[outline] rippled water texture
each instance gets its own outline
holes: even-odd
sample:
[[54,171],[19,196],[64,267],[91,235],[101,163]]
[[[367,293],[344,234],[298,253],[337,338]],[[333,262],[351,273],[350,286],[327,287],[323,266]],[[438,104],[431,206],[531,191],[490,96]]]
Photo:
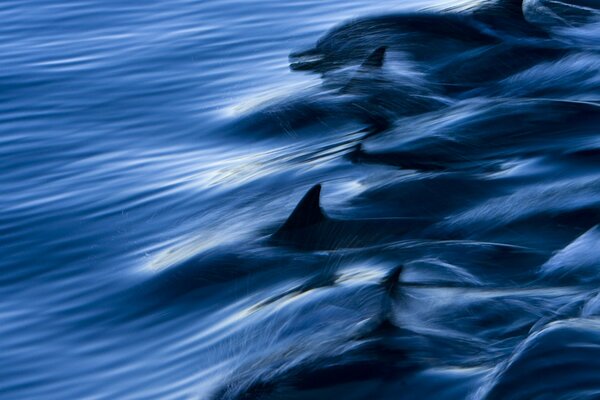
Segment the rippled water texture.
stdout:
[[153,2],[20,0],[0,3],[0,376],[0,398],[5,399],[434,399],[600,399],[600,46],[600,13],[597,0],[544,0],[468,2],[337,0],[216,0]]

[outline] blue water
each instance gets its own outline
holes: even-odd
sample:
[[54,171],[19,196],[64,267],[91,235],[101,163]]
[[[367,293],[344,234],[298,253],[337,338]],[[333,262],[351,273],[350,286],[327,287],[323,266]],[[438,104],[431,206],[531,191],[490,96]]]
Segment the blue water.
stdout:
[[[600,399],[600,135],[600,16],[595,0],[474,2],[334,0],[221,0],[150,2],[20,0],[0,3],[0,398],[5,399],[322,399],[398,399]],[[344,221],[327,230],[289,234],[284,242],[270,240],[303,196],[316,183],[322,184],[321,204],[328,217]],[[382,234],[404,223],[399,217],[420,218],[426,226],[406,229],[392,238]],[[380,46],[386,46],[382,65],[363,63]],[[385,284],[401,264],[400,282]]]

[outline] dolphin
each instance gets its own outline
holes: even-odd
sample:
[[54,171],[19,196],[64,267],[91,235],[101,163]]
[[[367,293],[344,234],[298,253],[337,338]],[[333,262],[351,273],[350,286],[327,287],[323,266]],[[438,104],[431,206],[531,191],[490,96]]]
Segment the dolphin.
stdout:
[[[597,399],[600,392],[600,338],[598,334],[600,323],[594,319],[573,318],[548,324],[540,331],[533,333],[522,342],[506,362],[494,371],[487,384],[480,389],[478,398],[484,400],[512,399],[518,400],[550,398],[555,399]],[[531,379],[535,377],[548,377],[545,379]]]
[[524,0],[522,7],[525,19],[531,24],[551,32],[559,28],[571,28],[593,23],[597,22],[600,17],[600,3],[596,0],[572,0],[566,1],[544,0]]
[[412,12],[361,18],[335,27],[318,40],[315,47],[311,49],[290,53],[290,69],[298,71],[312,71],[322,73],[345,66],[359,63],[367,57],[374,49],[385,46],[394,51],[401,51],[410,55],[414,61],[429,61],[446,58],[450,54],[480,46],[500,44],[501,39],[485,30],[482,25],[469,16],[456,13],[443,14],[432,12]]
[[532,24],[525,18],[522,0],[497,0],[495,1],[484,1],[481,5],[464,10],[459,10],[455,7],[435,11],[425,10],[373,16],[353,20],[335,27],[318,40],[314,48],[290,53],[290,67],[294,70],[307,70],[317,72],[323,72],[363,60],[375,47],[386,46],[395,51],[403,51],[416,61],[427,62],[445,59],[450,55],[482,46],[493,46],[505,41],[521,40],[525,37],[543,39],[549,38],[545,31]]
[[427,343],[410,331],[402,328],[393,318],[392,308],[400,290],[402,266],[393,269],[377,284],[368,288],[378,292],[382,299],[381,309],[359,326],[350,327],[347,339],[352,345],[345,345],[322,353],[315,357],[307,357],[298,363],[285,365],[275,371],[270,370],[264,374],[256,373],[251,369],[243,367],[242,372],[234,375],[237,379],[218,389],[211,398],[228,400],[297,398],[330,399],[333,394],[343,394],[345,399],[361,399],[365,397],[364,386],[371,387],[369,391],[374,395],[381,395],[381,385],[389,385],[391,389],[405,377],[422,369],[421,363],[412,357],[412,346],[426,347]]
[[[564,157],[564,143],[554,139],[568,134],[573,143],[591,141],[597,134],[597,127],[600,122],[600,108],[597,104],[564,100],[544,99],[519,99],[521,100],[491,102],[470,110],[469,113],[451,122],[430,127],[430,131],[411,137],[406,137],[401,127],[388,132],[386,136],[359,144],[347,155],[351,162],[386,165],[407,169],[432,172],[451,171],[463,171],[492,172],[502,168],[507,156],[524,159],[538,157],[553,159]],[[458,108],[449,112],[460,112],[462,108]]]
[[542,38],[547,38],[546,32],[540,29],[535,25],[530,23],[525,15],[525,5],[530,0],[487,0],[482,2],[479,6],[472,9],[472,14],[475,19],[491,27],[496,30],[509,34],[520,36],[530,36]]
[[454,94],[502,79],[524,70],[542,61],[554,60],[567,54],[570,49],[559,42],[550,38],[545,32],[526,21],[523,14],[521,1],[492,1],[468,13],[422,11],[363,18],[335,27],[318,40],[315,47],[308,50],[291,53],[289,57],[291,70],[318,72],[325,76],[333,71],[345,68],[349,65],[355,65],[381,48],[400,53],[416,64],[416,69],[428,75],[431,82],[445,94]]
[[346,220],[331,218],[325,214],[320,205],[321,184],[317,184],[308,191],[285,222],[270,238],[271,243],[308,250],[330,250],[363,247],[392,242],[418,233],[431,224],[431,218],[406,218],[402,217],[390,218],[377,218]]
[[279,132],[283,130],[289,133],[296,134],[305,130],[312,132],[327,131],[332,126],[341,127],[345,125],[358,126],[369,131],[381,132],[390,125],[390,121],[403,116],[415,115],[439,109],[448,105],[447,101],[436,94],[426,81],[412,76],[397,74],[384,68],[387,51],[387,46],[380,46],[367,55],[360,66],[353,68],[347,68],[322,76],[322,84],[293,96],[274,101],[256,109],[234,122],[236,128],[259,134],[264,132],[269,133],[273,130]]

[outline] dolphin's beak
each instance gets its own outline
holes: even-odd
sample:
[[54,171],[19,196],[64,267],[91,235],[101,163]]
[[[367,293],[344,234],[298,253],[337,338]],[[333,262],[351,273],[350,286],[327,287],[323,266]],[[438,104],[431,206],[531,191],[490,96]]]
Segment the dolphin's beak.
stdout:
[[316,49],[310,49],[305,51],[291,53],[289,56],[290,66],[291,69],[297,71],[306,71],[313,70],[317,69],[322,62],[324,58],[323,54]]

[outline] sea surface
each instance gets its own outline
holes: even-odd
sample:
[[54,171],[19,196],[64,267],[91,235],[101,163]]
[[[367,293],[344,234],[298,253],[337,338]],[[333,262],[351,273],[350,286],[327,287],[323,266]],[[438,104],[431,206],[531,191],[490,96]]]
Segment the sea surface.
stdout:
[[0,399],[471,399],[600,399],[600,6],[597,0],[452,2],[424,0],[188,0],[129,2],[109,0],[4,0],[0,5]]

